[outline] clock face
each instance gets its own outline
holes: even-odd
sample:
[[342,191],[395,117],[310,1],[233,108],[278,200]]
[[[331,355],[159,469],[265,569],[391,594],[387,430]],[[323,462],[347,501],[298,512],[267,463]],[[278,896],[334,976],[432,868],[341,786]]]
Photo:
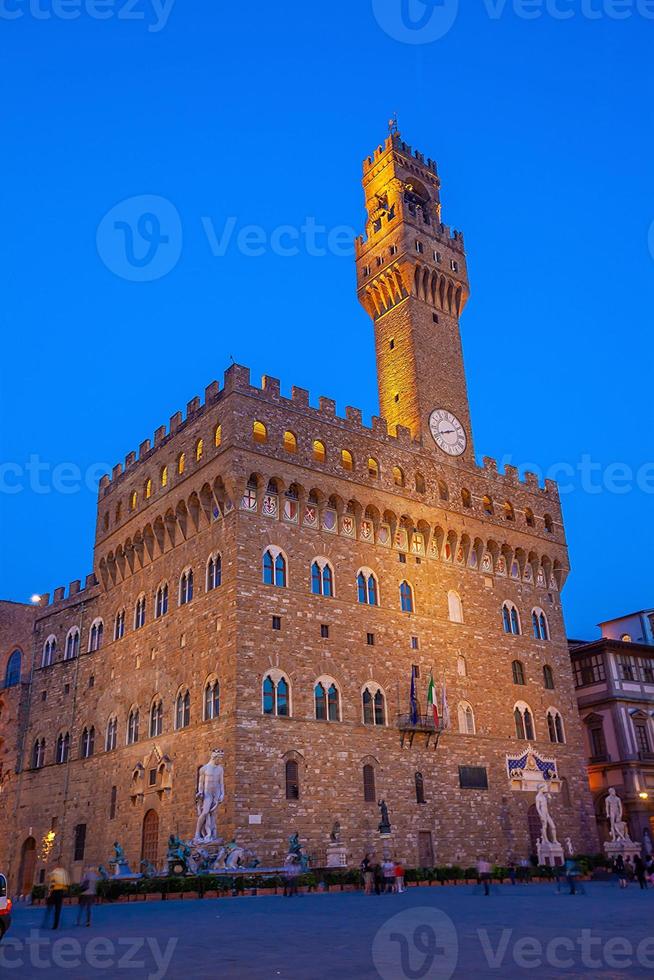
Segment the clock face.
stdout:
[[464,427],[454,414],[444,409],[435,409],[430,418],[430,430],[438,447],[447,454],[454,457],[462,455],[465,451],[467,446],[467,437]]

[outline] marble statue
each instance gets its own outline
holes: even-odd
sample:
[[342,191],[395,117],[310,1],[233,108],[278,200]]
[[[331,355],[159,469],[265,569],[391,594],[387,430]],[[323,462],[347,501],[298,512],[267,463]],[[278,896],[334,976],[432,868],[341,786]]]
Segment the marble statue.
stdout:
[[220,760],[224,754],[220,749],[213,749],[211,754],[209,762],[200,769],[196,799],[198,818],[194,839],[194,843],[202,844],[211,843],[218,841],[216,821],[216,810],[225,798],[224,783],[224,770]]
[[341,826],[339,821],[335,821],[332,829],[330,835],[330,839],[332,843],[336,844],[340,843],[341,830]]
[[382,799],[378,804],[381,814],[381,820],[379,826],[379,830],[380,834],[385,835],[392,833],[392,827],[390,821],[388,807],[384,799]]
[[626,840],[625,834],[623,829],[625,825],[623,819],[623,804],[614,787],[611,787],[605,801],[605,812],[610,824],[611,841]]
[[651,856],[654,850],[652,838],[651,834],[648,828],[645,828],[643,835],[643,847],[646,855]]
[[565,838],[565,843],[568,853],[570,857],[574,856],[574,849],[571,838]]
[[631,839],[629,834],[627,822],[623,820],[618,820],[615,824],[615,831],[616,835],[615,840],[631,843]]
[[549,812],[549,795],[545,784],[541,784],[537,793],[535,803],[537,812],[541,822],[542,834],[542,842],[545,844],[551,843],[558,844],[557,832],[555,824]]
[[543,846],[543,840],[540,836],[536,843],[536,847],[539,867],[545,865],[545,858]]

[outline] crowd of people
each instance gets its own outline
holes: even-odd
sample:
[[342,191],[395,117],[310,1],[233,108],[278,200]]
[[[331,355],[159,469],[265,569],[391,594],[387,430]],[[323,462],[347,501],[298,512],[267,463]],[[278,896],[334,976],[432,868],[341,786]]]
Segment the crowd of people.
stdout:
[[389,893],[396,893],[401,894],[406,890],[404,881],[405,873],[404,868],[401,863],[386,858],[381,861],[374,861],[371,855],[366,854],[360,867],[363,878],[364,891],[366,895]]

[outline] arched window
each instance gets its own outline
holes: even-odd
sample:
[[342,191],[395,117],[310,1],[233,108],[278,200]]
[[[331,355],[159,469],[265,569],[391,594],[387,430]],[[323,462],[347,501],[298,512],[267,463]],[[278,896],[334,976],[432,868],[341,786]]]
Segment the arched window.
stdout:
[[118,502],[116,507],[115,516],[115,523],[119,523],[121,519],[122,513],[122,506],[121,502]]
[[269,548],[264,552],[263,559],[263,581],[265,585],[275,586],[281,588],[285,588],[287,584],[287,565],[285,555],[277,548]]
[[334,574],[331,566],[325,558],[316,558],[313,562],[311,568],[311,590],[314,595],[320,595],[326,597],[334,597]]
[[183,475],[185,471],[186,464],[186,460],[185,453],[182,452],[178,457],[177,464],[177,469],[178,475]]
[[349,472],[353,471],[354,467],[354,463],[352,454],[349,450],[345,449],[341,453],[341,462],[342,468]]
[[328,679],[320,679],[317,683],[314,690],[315,716],[317,720],[328,721],[332,722],[340,720],[340,701],[339,692],[335,682]]
[[421,772],[416,772],[414,778],[415,783],[416,801],[417,804],[421,805],[426,803],[424,787],[424,779]]
[[214,433],[214,444],[215,448],[220,448],[222,441],[222,428],[221,424],[217,424]]
[[406,580],[401,583],[399,588],[401,609],[402,612],[410,613],[414,613],[414,603],[412,586]]
[[394,466],[392,470],[393,480],[395,486],[400,487],[404,487],[405,481],[403,470],[398,466]]
[[544,665],[543,670],[544,685],[545,689],[550,690],[554,690],[555,686],[554,681],[554,677],[552,667],[549,665]]
[[155,699],[151,705],[150,714],[149,732],[150,738],[155,738],[161,735],[163,731],[163,703],[161,699]]
[[178,692],[175,705],[175,729],[178,730],[186,728],[190,725],[190,707],[191,703],[190,694],[188,690]]
[[125,633],[125,609],[117,611],[114,622],[114,642],[122,639]]
[[9,658],[6,666],[4,687],[8,688],[16,686],[20,683],[22,666],[22,654],[20,650],[16,649],[12,653]]
[[494,512],[493,502],[489,495],[485,495],[482,500],[482,507],[484,514],[488,516],[492,516]]
[[458,715],[459,733],[467,735],[475,735],[476,733],[474,713],[471,705],[465,701],[461,701],[458,706]]
[[199,438],[197,442],[195,448],[195,458],[198,463],[202,460],[204,453],[204,448],[203,439]]
[[457,591],[448,591],[448,612],[450,622],[462,624],[464,622],[462,601]]
[[462,504],[464,508],[469,509],[472,507],[472,497],[471,493],[468,489],[464,488],[461,492]]
[[100,619],[96,619],[92,624],[89,635],[89,644],[88,648],[89,652],[94,652],[100,649],[102,645],[104,628],[103,621]]
[[53,664],[55,658],[57,641],[55,635],[50,635],[43,646],[41,667],[47,667]]
[[363,780],[364,802],[371,803],[377,803],[375,780],[375,771],[373,765],[369,764],[363,765]]
[[267,441],[267,428],[263,422],[255,420],[253,424],[253,439],[256,444],[265,444]]
[[144,495],[146,499],[150,499],[152,495],[153,486],[151,478],[148,478],[145,484],[144,489]]
[[217,553],[209,557],[207,564],[206,585],[207,592],[211,591],[221,586],[222,582],[222,559],[220,554]]
[[532,625],[534,638],[538,640],[549,640],[549,628],[547,618],[543,610],[539,608],[537,608],[532,611]]
[[419,472],[415,474],[415,488],[417,493],[422,494],[426,493],[426,485],[424,476]]
[[84,759],[90,758],[94,754],[95,730],[93,726],[89,728],[85,727],[82,734],[80,745],[80,756]]
[[139,739],[139,727],[140,715],[138,707],[135,707],[130,710],[128,717],[127,734],[127,745],[131,745],[137,743]]
[[167,583],[163,583],[157,588],[155,599],[155,618],[159,619],[167,614],[168,610],[169,590]]
[[160,475],[160,482],[162,488],[166,488],[168,484],[168,466],[164,466],[161,470]]
[[299,800],[300,796],[299,779],[299,767],[297,761],[293,760],[287,760],[285,764],[285,795],[287,800]]
[[70,751],[70,734],[67,732],[58,734],[56,745],[55,762],[60,765],[68,762]]
[[33,746],[31,763],[32,769],[39,769],[43,767],[45,763],[45,745],[46,747],[45,739],[36,740]]
[[554,530],[553,520],[550,514],[544,514],[544,521],[545,531],[550,534],[552,534]]
[[64,654],[64,660],[70,660],[76,658],[79,653],[79,644],[80,638],[79,629],[75,628],[72,628],[67,635]]
[[378,606],[379,602],[378,585],[377,580],[373,572],[368,569],[361,569],[357,575],[357,583],[358,603],[374,606]]
[[375,458],[371,457],[368,460],[368,475],[373,479],[379,479],[379,466],[378,462]]
[[511,522],[515,521],[515,511],[513,506],[511,502],[507,501],[503,505],[504,519],[507,521]]
[[146,596],[140,596],[137,600],[135,607],[134,628],[136,631],[145,625],[146,617]]
[[271,671],[264,679],[262,688],[263,700],[263,713],[271,716],[290,717],[290,687],[287,678],[278,671]]
[[439,480],[438,485],[439,499],[444,502],[449,501],[449,489],[447,485],[443,480]]
[[463,677],[467,676],[467,663],[465,657],[459,656],[457,660],[457,675]]
[[105,742],[105,749],[107,752],[115,750],[117,746],[117,718],[114,716],[109,719],[107,726]]
[[204,721],[218,719],[220,713],[220,686],[217,679],[210,680],[205,684],[204,699]]
[[521,634],[520,620],[517,608],[512,602],[508,601],[503,604],[502,611],[504,632],[508,634],[517,635]]
[[514,660],[512,665],[513,683],[516,685],[524,686],[526,682],[525,679],[524,666],[522,662],[518,660]]
[[533,510],[530,508],[525,508],[525,520],[528,527],[535,527],[535,519]]
[[522,702],[518,702],[514,709],[514,718],[516,733],[516,737],[520,740],[526,740],[531,741],[535,739],[535,732],[533,720],[533,714],[529,706]]
[[547,721],[549,737],[552,743],[565,744],[565,737],[562,717],[556,708],[550,708],[547,713]]
[[313,457],[314,462],[323,463],[326,461],[326,449],[324,443],[319,440],[314,440],[312,445]]
[[295,454],[297,451],[297,437],[292,431],[288,430],[284,433],[283,442],[283,447],[285,451],[291,454]]
[[137,493],[136,491],[133,491],[130,497],[130,510],[133,511],[136,509],[138,500]]
[[377,684],[369,683],[362,692],[363,724],[372,726],[383,727],[386,725],[386,707],[385,696],[381,688]]
[[179,606],[190,603],[193,597],[193,590],[194,586],[192,569],[187,569],[182,574],[180,578],[179,591]]

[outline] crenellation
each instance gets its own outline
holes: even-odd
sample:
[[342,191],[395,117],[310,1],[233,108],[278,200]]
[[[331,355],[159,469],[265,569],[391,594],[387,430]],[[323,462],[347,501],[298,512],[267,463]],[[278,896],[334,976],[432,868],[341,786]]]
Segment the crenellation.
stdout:
[[150,439],[146,439],[139,445],[139,461],[142,461],[146,455],[150,452],[151,447],[151,443]]
[[167,429],[165,425],[163,425],[158,427],[155,431],[154,436],[154,447],[157,448],[163,443],[166,438],[167,434]]
[[199,396],[195,396],[187,403],[186,412],[186,419],[187,421],[193,418],[199,411],[201,407],[201,401]]
[[349,406],[346,406],[346,412],[345,417],[347,421],[358,427],[363,428],[362,413],[361,409]]
[[65,587],[61,586],[54,589],[53,599],[53,603],[57,604],[63,601],[65,597],[66,591]]
[[227,394],[232,392],[238,388],[243,388],[248,389],[251,387],[250,380],[250,368],[233,363],[224,373],[224,378],[223,391]]
[[308,409],[310,400],[308,390],[293,385],[291,391],[292,392],[291,401],[294,406]]
[[498,463],[494,458],[485,456],[483,459],[483,469],[494,476],[498,476]]
[[205,407],[208,407],[217,400],[220,394],[220,386],[218,381],[214,379],[205,389]]
[[70,598],[77,595],[81,590],[81,579],[72,581],[69,585],[68,592],[68,597]]
[[125,460],[124,469],[126,470],[135,465],[137,458],[135,451],[131,451],[126,455]]
[[267,375],[263,375],[261,389],[274,400],[279,400],[280,396],[280,380]]
[[519,472],[517,467],[511,464],[507,463],[504,468],[504,475],[507,483],[512,486],[516,486],[519,482]]
[[112,472],[112,481],[116,480],[120,476],[123,471],[122,464],[118,463],[113,467]]
[[328,418],[336,418],[336,402],[332,399],[325,396],[319,396],[319,408],[318,410],[320,414]]
[[169,426],[169,430],[171,435],[178,431],[182,427],[183,423],[183,416],[180,410],[170,417]]

